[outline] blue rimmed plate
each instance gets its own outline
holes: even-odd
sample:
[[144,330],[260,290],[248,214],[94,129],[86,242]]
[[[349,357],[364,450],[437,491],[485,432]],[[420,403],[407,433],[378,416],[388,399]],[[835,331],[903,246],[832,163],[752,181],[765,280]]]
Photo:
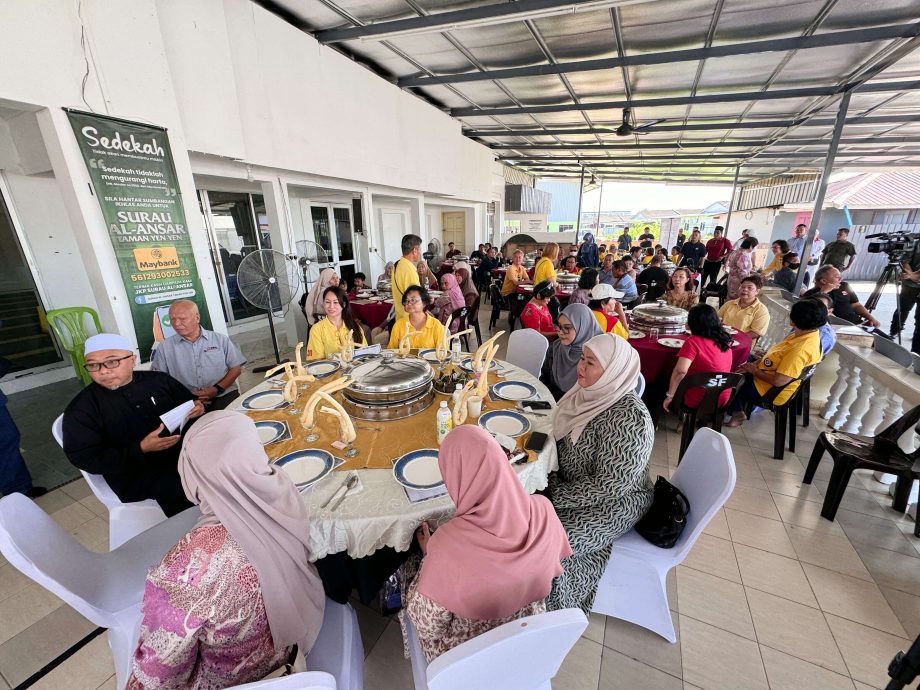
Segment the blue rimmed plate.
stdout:
[[289,405],[284,399],[282,390],[268,390],[255,393],[246,397],[241,404],[243,408],[257,411],[278,409]]
[[493,434],[499,433],[511,437],[518,437],[528,432],[531,426],[529,420],[521,414],[512,410],[494,410],[485,413],[480,416],[478,420],[478,425]]
[[[472,362],[472,357],[467,357],[462,359],[459,366],[465,370],[473,373]],[[490,363],[489,370],[494,371],[498,369],[498,363],[493,359]]]
[[438,449],[420,449],[408,453],[398,458],[393,468],[394,476],[397,482],[410,489],[430,489],[442,485],[443,481],[438,464]]
[[255,424],[261,442],[263,446],[273,443],[282,439],[287,434],[287,426],[284,422],[272,420],[264,420],[262,421],[256,421]]
[[320,449],[306,449],[290,453],[276,460],[274,464],[286,472],[298,488],[304,488],[312,485],[330,473],[335,465],[335,458],[327,451]]
[[533,386],[525,382],[512,380],[507,380],[493,385],[492,389],[496,396],[507,401],[519,401],[528,400],[537,396],[537,389]]
[[304,366],[308,373],[319,379],[327,377],[335,373],[341,368],[341,364],[336,361],[326,359],[307,362]]
[[437,357],[437,350],[434,348],[427,348],[419,350],[418,355],[420,357],[431,363],[440,363],[440,361]]

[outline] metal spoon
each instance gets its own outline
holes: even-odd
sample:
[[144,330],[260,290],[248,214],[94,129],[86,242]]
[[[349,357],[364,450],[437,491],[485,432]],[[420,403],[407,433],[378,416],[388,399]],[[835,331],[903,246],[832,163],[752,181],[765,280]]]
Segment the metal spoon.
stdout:
[[334,511],[344,500],[347,496],[349,491],[358,483],[358,477],[356,473],[352,473],[346,484],[344,493],[330,506],[329,510]]
[[355,483],[350,483],[352,480],[357,481],[357,476],[353,471],[340,486],[326,500],[319,508],[324,509],[333,499],[337,497],[344,487],[346,492]]

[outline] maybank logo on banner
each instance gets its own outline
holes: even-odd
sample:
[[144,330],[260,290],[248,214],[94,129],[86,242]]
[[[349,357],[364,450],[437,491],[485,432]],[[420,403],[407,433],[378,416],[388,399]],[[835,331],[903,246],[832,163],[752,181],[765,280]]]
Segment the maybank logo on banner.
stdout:
[[172,268],[178,268],[181,264],[175,247],[157,247],[153,248],[134,248],[133,253],[138,270],[143,271],[151,271]]

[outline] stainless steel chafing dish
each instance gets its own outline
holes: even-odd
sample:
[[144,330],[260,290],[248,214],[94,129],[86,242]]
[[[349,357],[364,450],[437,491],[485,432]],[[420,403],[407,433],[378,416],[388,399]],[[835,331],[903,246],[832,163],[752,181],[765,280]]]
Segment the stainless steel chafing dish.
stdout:
[[688,312],[680,308],[668,305],[662,299],[653,304],[644,304],[636,306],[632,311],[630,317],[630,327],[647,333],[653,328],[657,328],[660,336],[668,335],[681,334],[685,331]]
[[399,357],[391,352],[385,352],[381,357],[360,363],[349,373],[354,380],[342,393],[344,409],[353,417],[378,421],[400,419],[419,413],[431,405],[435,396],[432,385],[433,371],[428,361],[418,357]]
[[574,273],[560,272],[557,275],[557,281],[560,286],[573,287],[577,286],[579,279],[579,275]]

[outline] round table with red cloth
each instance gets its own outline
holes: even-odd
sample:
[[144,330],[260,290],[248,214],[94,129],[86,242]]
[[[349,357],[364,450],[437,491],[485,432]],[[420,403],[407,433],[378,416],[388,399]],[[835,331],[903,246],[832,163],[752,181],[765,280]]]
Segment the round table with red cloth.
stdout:
[[[573,290],[567,290],[569,291],[562,290],[557,284],[555,295],[560,302],[567,303],[571,296]],[[533,293],[533,285],[528,285],[526,286],[518,286],[515,292],[532,297]]]
[[349,301],[351,309],[354,316],[372,329],[381,326],[385,321],[393,305],[389,302],[384,301],[372,302],[362,300]]
[[[677,362],[679,349],[667,347],[657,342],[653,342],[647,334],[644,338],[630,338],[629,342],[638,353],[640,358],[641,370],[647,384],[657,381],[661,377],[669,377]],[[731,348],[732,356],[732,372],[743,363],[747,361],[752,349],[752,340],[746,333],[738,332],[731,337],[740,344]],[[685,339],[690,336],[684,335],[667,335],[662,337]]]

